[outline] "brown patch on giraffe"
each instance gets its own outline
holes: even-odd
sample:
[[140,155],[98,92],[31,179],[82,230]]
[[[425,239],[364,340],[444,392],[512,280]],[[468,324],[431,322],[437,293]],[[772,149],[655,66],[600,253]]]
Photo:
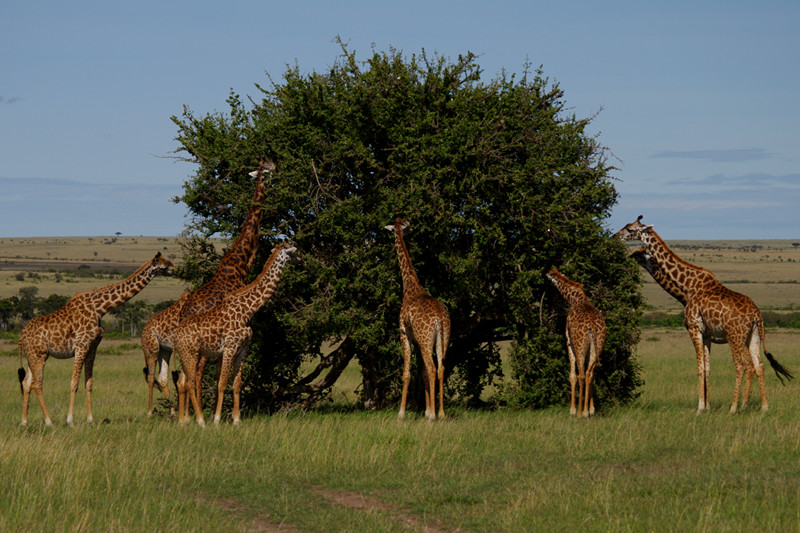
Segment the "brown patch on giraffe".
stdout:
[[312,492],[335,504],[351,509],[368,513],[377,512],[384,513],[403,526],[416,529],[428,533],[455,533],[463,530],[457,528],[449,528],[436,519],[422,517],[359,492],[349,491],[341,491],[319,487],[311,487]]

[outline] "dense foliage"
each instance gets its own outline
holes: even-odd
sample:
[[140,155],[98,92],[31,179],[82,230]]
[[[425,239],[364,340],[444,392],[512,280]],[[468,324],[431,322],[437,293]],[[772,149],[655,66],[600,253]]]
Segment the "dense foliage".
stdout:
[[[563,402],[568,392],[568,367],[563,335],[565,310],[557,291],[549,287],[543,274],[552,266],[585,285],[589,298],[607,314],[609,335],[596,385],[601,403],[632,399],[641,383],[632,350],[638,338],[638,268],[627,260],[625,249],[602,228],[617,198],[603,147],[585,131],[590,120],[567,115],[562,90],[536,70],[483,82],[475,56],[470,53],[453,62],[423,53],[409,58],[397,51],[375,52],[364,62],[342,44],[342,52],[328,72],[303,74],[298,67],[288,68],[281,82],[259,87],[263,100],[246,103],[235,93],[228,98],[229,112],[198,116],[188,109],[177,118],[179,151],[199,166],[180,197],[193,215],[184,273],[199,283],[213,272],[217,256],[203,239],[215,233],[235,236],[249,206],[253,184],[247,174],[265,154],[280,166],[270,182],[256,273],[277,241],[290,237],[301,255],[301,262],[287,268],[276,295],[253,321],[255,335],[245,379],[250,406],[257,399],[270,408],[320,399],[345,364],[355,357],[363,368],[362,396],[366,405],[381,407],[397,399],[402,364],[397,323],[402,297],[400,273],[391,235],[382,228],[401,215],[412,223],[407,245],[422,285],[449,308],[454,328],[446,360],[449,401],[478,402],[488,384],[502,385],[493,400],[517,405],[540,406]],[[498,344],[510,339],[512,380],[502,374]]]

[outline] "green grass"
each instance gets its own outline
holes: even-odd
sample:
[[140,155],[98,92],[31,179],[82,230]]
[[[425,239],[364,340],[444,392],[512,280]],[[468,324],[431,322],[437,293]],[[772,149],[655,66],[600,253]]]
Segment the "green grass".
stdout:
[[[45,396],[56,427],[44,428],[37,403],[32,402],[28,428],[18,427],[21,403],[16,377],[17,357],[0,357],[0,374],[6,377],[5,393],[0,396],[0,451],[0,530],[95,531],[188,530],[277,531],[279,524],[297,531],[565,531],[796,530],[800,521],[800,402],[796,382],[782,388],[770,370],[766,380],[770,411],[759,411],[756,390],[747,409],[734,417],[727,413],[733,390],[733,366],[727,346],[712,347],[711,412],[697,416],[696,365],[687,333],[665,329],[644,331],[639,351],[646,381],[641,398],[629,407],[599,410],[599,415],[588,421],[569,419],[567,407],[535,411],[474,411],[450,406],[446,421],[430,424],[416,416],[399,423],[394,410],[375,412],[294,412],[287,415],[245,417],[242,426],[180,427],[166,418],[147,419],[141,351],[127,340],[99,355],[95,365],[94,426],[85,423],[85,394],[79,389],[75,427],[64,426],[72,361],[49,360],[45,374]],[[766,345],[781,362],[800,373],[800,359],[795,348],[800,334],[769,331]],[[350,390],[334,392],[337,400]]]

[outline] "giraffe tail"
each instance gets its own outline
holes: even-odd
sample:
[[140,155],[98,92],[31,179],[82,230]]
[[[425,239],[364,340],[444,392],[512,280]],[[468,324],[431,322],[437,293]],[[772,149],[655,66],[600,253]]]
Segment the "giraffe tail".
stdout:
[[760,311],[756,319],[759,335],[764,348],[765,356],[779,379],[782,385],[785,385],[783,378],[784,377],[791,381],[794,377],[792,373],[775,359],[766,349],[765,342],[765,329],[762,316],[761,316]]
[[26,372],[23,366],[22,360],[22,356],[23,350],[21,342],[18,345],[18,349],[20,361],[20,365],[18,371],[18,377],[20,384],[21,393],[24,394],[23,381],[26,375]]
[[794,377],[792,373],[775,359],[770,353],[765,351],[766,357],[777,376],[781,382],[782,385],[785,385],[783,378],[784,377],[791,381]]

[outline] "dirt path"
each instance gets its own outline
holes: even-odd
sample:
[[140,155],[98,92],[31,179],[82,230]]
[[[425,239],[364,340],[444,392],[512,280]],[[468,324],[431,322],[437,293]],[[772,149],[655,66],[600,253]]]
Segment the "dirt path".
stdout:
[[[339,491],[316,486],[311,486],[310,491],[323,498],[331,504],[366,513],[379,512],[385,516],[391,517],[396,523],[411,530],[427,533],[458,533],[463,530],[448,528],[435,519],[425,518],[361,493],[352,491]],[[277,533],[300,533],[301,529],[292,524],[274,522],[267,513],[260,513],[256,512],[254,517],[250,520],[248,530],[254,532]],[[225,511],[235,515],[250,514],[257,510],[250,506],[244,505],[231,498],[214,498],[201,495],[197,495],[195,499],[202,503],[219,507]]]

